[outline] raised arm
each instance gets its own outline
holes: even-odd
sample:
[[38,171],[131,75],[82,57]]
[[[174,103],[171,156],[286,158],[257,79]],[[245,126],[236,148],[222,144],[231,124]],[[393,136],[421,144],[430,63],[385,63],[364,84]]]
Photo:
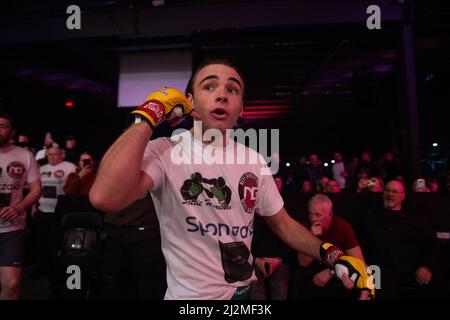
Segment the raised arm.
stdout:
[[167,119],[171,125],[175,125],[181,118],[192,111],[192,106],[185,96],[178,89],[164,87],[150,94],[145,102],[131,113],[141,122],[131,125],[115,142],[109,149],[103,158],[95,181],[89,193],[90,200],[93,206],[104,212],[116,212],[126,207],[142,196],[145,192],[153,187],[153,182],[150,176],[141,171],[141,167],[145,149],[155,127]]

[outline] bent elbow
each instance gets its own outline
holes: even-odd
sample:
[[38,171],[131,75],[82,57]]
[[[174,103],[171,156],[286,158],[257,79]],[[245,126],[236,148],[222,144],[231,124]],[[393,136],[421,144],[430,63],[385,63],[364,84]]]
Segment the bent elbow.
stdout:
[[97,191],[92,188],[89,193],[89,200],[92,205],[92,206],[101,211],[107,213],[117,212],[118,210],[119,209],[115,208],[113,203],[106,197],[102,193]]

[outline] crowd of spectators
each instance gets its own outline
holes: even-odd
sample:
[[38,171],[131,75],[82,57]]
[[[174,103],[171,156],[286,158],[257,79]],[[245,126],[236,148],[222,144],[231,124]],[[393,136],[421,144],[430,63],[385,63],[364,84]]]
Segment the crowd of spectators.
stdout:
[[[327,241],[336,241],[351,254],[355,254],[363,260],[367,249],[369,262],[376,263],[380,257],[374,259],[372,255],[385,253],[387,243],[381,248],[373,248],[375,239],[367,239],[369,232],[362,239],[362,247],[350,223],[334,215],[332,202],[325,194],[342,193],[363,193],[370,192],[383,194],[384,206],[378,214],[388,215],[398,209],[387,208],[387,203],[397,196],[411,192],[450,192],[450,170],[444,178],[429,170],[425,176],[411,178],[406,176],[405,163],[390,151],[376,158],[368,151],[363,151],[360,155],[347,158],[340,152],[334,152],[331,163],[324,163],[317,154],[298,157],[298,162],[288,165],[280,161],[280,170],[274,177],[276,184],[282,195],[288,192],[307,194],[311,199],[308,206],[309,220],[302,222],[311,232]],[[59,145],[48,131],[41,148],[32,145],[27,135],[20,133],[12,143],[32,152],[40,167],[43,192],[37,204],[29,211],[29,219],[34,219],[30,229],[34,234],[33,248],[37,265],[41,272],[50,274],[51,253],[57,251],[56,222],[53,215],[58,197],[63,194],[86,196],[95,180],[98,162],[92,152],[79,147],[76,139],[72,134],[66,137],[64,145]],[[338,296],[343,297],[341,288],[337,288],[330,271],[317,262],[312,263],[311,258],[296,252],[291,252],[276,239],[268,228],[256,218],[254,224],[255,233],[253,253],[255,260],[255,268],[259,279],[252,288],[251,295],[253,299],[306,299]],[[127,215],[117,214],[118,220],[105,219],[105,233],[108,237],[106,244],[126,250],[137,247],[133,240],[123,242],[123,216],[127,219],[136,213],[136,219],[141,221],[140,230],[156,224],[143,218],[147,210],[154,211],[149,194],[131,207],[126,209]],[[428,285],[436,271],[436,265],[431,254],[427,254],[427,260],[415,270],[416,285]],[[166,284],[158,284],[157,294],[148,294],[155,285],[148,280],[149,274],[142,282],[139,298],[162,297]],[[397,272],[383,256],[384,269],[389,270],[389,282],[384,282],[391,290],[388,297],[393,298],[399,293],[391,288],[394,281],[399,287]],[[153,255],[163,260],[159,247],[159,240],[154,240],[153,231],[142,238],[147,247],[153,247]],[[426,240],[426,250],[433,246],[431,236],[423,231],[421,237]],[[396,228],[411,230],[409,219],[404,227],[396,217]],[[108,289],[104,297],[113,298],[124,297]],[[108,261],[118,254],[116,248],[103,256]],[[114,274],[110,267],[120,268],[117,261],[108,264],[107,273]],[[164,269],[159,267],[159,278],[164,279]],[[127,288],[128,283],[121,281],[121,292]],[[414,270],[407,276],[414,280]],[[380,223],[378,232],[387,226]],[[142,237],[130,229],[134,237]],[[142,263],[140,270],[149,269]],[[397,243],[402,243],[406,240],[398,238]],[[143,251],[133,253],[138,257]],[[406,263],[411,269],[416,265]],[[104,286],[111,289],[111,282]],[[374,228],[375,224],[370,225],[365,228]],[[406,262],[394,260],[401,265]]]

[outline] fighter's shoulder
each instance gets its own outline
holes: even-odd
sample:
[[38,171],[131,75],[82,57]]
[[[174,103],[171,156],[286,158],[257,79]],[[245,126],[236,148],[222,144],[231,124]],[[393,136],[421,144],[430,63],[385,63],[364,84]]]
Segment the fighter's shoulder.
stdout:
[[26,149],[15,145],[10,145],[8,148],[7,155],[8,153],[10,157],[17,158],[17,161],[28,160],[26,161],[33,160],[34,160],[34,157],[32,153]]
[[244,151],[245,152],[248,159],[257,159],[257,163],[252,163],[254,162],[250,163],[259,167],[267,167],[267,162],[263,155],[256,150],[243,144],[240,142],[233,140],[233,141],[235,148],[245,148]]
[[173,143],[170,138],[171,137],[161,137],[148,141],[147,146],[148,147],[159,148],[163,148],[172,145]]
[[145,149],[144,156],[155,153],[155,152],[160,155],[164,155],[163,154],[171,149],[173,145],[173,143],[169,137],[160,137],[149,141],[148,142]]

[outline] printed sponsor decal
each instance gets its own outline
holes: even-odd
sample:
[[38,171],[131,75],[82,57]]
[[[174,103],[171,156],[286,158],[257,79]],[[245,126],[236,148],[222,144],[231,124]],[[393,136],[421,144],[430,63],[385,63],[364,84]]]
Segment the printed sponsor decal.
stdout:
[[58,170],[53,173],[54,177],[59,179],[63,178],[65,174],[63,170]]
[[9,176],[14,179],[20,179],[24,175],[26,170],[24,164],[18,161],[14,161],[10,163],[9,163],[6,170]]
[[240,177],[238,190],[240,201],[245,211],[250,214],[254,213],[255,206],[258,188],[258,178],[251,172],[247,172]]
[[[191,173],[191,178],[184,181],[182,186],[180,192],[184,200],[183,204],[188,205],[213,207],[220,210],[227,210],[231,209],[230,203],[232,194],[231,190],[226,183],[225,179],[221,177],[209,179],[203,177],[199,172]],[[207,196],[204,201],[197,198],[202,194]]]

